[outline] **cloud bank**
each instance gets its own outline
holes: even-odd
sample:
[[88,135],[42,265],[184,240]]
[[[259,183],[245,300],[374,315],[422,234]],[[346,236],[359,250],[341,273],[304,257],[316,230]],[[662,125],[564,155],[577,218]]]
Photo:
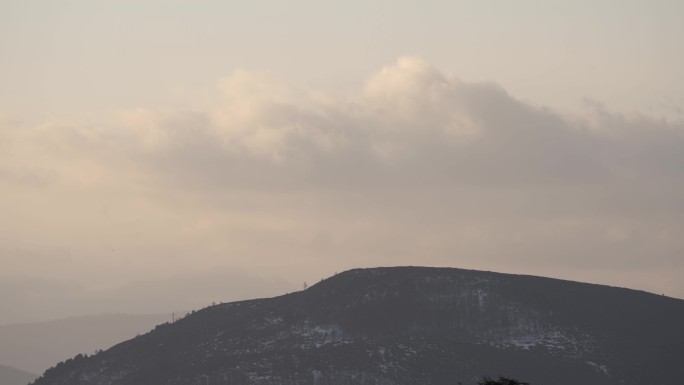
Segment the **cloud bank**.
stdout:
[[[197,273],[218,266],[291,281],[294,290],[302,280],[315,280],[349,267],[383,265],[438,265],[545,275],[645,289],[684,298],[684,245],[684,123],[645,116],[620,114],[588,101],[582,114],[567,114],[516,99],[495,83],[463,81],[446,75],[420,59],[406,57],[372,75],[357,95],[345,96],[288,85],[270,74],[238,70],[218,82],[218,95],[197,108],[182,110],[135,109],[92,121],[27,124],[17,119],[0,119],[0,240],[3,275],[37,281],[23,293],[26,301],[45,301],[45,291],[74,297],[72,285],[79,285],[79,296],[96,296],[104,290],[121,292],[120,310],[125,311],[130,286],[142,280],[164,281],[183,272]],[[195,298],[190,287],[175,294]],[[198,303],[180,300],[180,307]],[[280,281],[273,291],[287,286]]]

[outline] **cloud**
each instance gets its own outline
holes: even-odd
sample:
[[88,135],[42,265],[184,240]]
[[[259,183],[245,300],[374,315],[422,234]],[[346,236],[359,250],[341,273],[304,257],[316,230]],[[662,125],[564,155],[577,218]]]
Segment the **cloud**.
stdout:
[[[27,250],[48,255],[66,249],[77,263],[71,274],[56,265],[55,270],[85,285],[93,285],[84,276],[114,284],[229,263],[245,270],[284,274],[294,281],[318,278],[349,267],[404,264],[446,265],[540,274],[601,282],[600,272],[610,272],[611,283],[665,292],[661,282],[684,273],[681,261],[684,199],[684,123],[639,115],[627,116],[588,102],[583,113],[569,114],[517,100],[496,83],[464,81],[445,75],[419,58],[402,58],[370,77],[359,94],[344,97],[289,85],[268,74],[238,70],[220,80],[216,99],[192,110],[133,109],[93,122],[54,122],[20,127],[5,119],[0,130],[1,241],[7,250]],[[34,268],[22,262],[14,263],[16,272]],[[635,281],[638,270],[653,278]],[[103,263],[114,273],[102,272]]]

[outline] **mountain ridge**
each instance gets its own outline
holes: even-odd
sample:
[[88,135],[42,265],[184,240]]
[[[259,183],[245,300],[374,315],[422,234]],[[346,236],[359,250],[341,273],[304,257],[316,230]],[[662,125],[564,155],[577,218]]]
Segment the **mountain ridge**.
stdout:
[[110,313],[96,315],[76,316],[48,321],[0,325],[0,363],[30,372],[41,373],[59,361],[72,357],[78,354],[91,353],[97,350],[106,349],[126,339],[133,337],[138,334],[147,332],[156,325],[170,319],[172,314],[136,314]]
[[204,308],[174,323],[159,324],[153,331],[90,357],[81,356],[48,370],[34,385],[89,384],[274,384],[442,384],[467,383],[482,375],[518,377],[533,384],[609,384],[670,383],[684,377],[684,371],[675,364],[684,357],[684,301],[641,291],[548,278],[459,269],[408,266],[349,270],[324,280],[303,291],[270,298],[233,302]]
[[19,369],[9,366],[4,365],[0,365],[0,384],[5,385],[25,385],[34,380],[38,377],[38,375]]

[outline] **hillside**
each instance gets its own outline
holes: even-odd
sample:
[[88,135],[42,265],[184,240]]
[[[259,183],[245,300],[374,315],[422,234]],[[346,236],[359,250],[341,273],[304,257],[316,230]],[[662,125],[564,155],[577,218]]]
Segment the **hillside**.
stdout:
[[134,315],[128,314],[101,314],[34,323],[13,324],[0,326],[0,363],[31,372],[42,373],[57,362],[65,360],[78,354],[86,353],[90,354],[99,349],[105,349],[139,334],[147,332],[156,325],[169,320],[171,314]]
[[466,384],[483,375],[505,375],[538,384],[675,384],[684,379],[684,301],[632,290],[528,276],[441,268],[400,267],[352,270],[333,276],[306,290],[274,298],[229,303],[206,308],[172,324],[160,325],[153,331],[90,357],[78,356],[47,371],[35,385],[254,384]]

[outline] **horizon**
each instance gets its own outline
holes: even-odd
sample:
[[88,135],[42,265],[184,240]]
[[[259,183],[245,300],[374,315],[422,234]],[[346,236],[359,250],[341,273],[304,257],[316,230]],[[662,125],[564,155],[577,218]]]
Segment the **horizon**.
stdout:
[[206,308],[239,302],[243,302],[255,300],[272,299],[298,292],[302,292],[340,274],[356,270],[366,270],[383,269],[404,268],[447,269],[515,276],[522,277],[542,278],[551,280],[598,286],[615,289],[623,289],[629,291],[639,292],[659,297],[664,297],[675,300],[684,301],[684,298],[673,297],[663,293],[656,293],[648,291],[626,287],[609,285],[593,282],[576,281],[553,277],[533,275],[521,273],[519,274],[488,270],[466,269],[456,267],[436,266],[406,265],[398,266],[384,266],[353,268],[337,272],[332,275],[310,283],[308,281],[302,282],[306,287],[301,286],[293,291],[276,293],[271,296],[261,297],[254,297],[217,302],[208,303],[196,308],[183,310],[178,309],[153,313],[148,313],[140,312],[136,313],[116,312],[93,313],[70,315],[66,317],[42,320],[38,321],[29,321],[16,323],[0,324],[0,327],[6,327],[28,325],[36,325],[46,323],[55,323],[79,319],[90,318],[99,318],[109,316],[129,316],[133,317],[156,316],[165,316],[172,317],[171,319],[179,320],[195,312]]

